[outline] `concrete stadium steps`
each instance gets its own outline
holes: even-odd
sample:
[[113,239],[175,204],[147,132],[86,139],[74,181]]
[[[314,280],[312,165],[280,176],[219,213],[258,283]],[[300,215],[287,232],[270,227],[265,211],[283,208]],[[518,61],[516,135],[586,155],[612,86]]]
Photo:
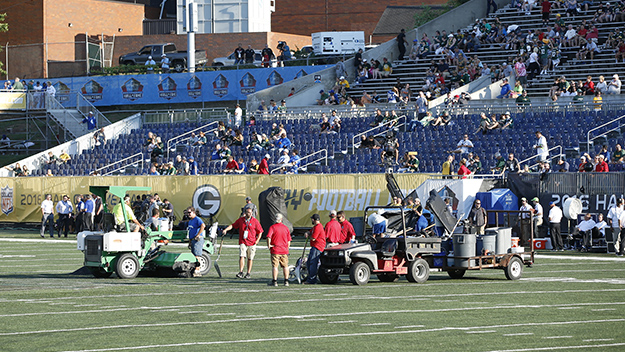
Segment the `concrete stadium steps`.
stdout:
[[81,123],[83,117],[79,111],[75,109],[49,109],[48,112],[52,118],[60,124],[64,128],[75,138],[79,137],[89,132],[86,124]]

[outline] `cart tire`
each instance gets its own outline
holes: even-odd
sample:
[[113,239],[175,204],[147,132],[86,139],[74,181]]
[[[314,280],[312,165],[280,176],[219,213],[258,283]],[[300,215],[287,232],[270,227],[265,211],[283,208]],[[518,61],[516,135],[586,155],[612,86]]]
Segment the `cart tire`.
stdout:
[[206,275],[210,272],[211,268],[211,260],[210,256],[207,251],[203,251],[201,257],[198,258],[199,263],[200,265],[199,269],[202,276]]
[[395,274],[378,274],[377,276],[380,282],[394,282],[398,281],[399,275]]
[[112,274],[112,272],[107,272],[99,268],[90,267],[89,269],[94,277],[99,278],[107,278],[111,276]]
[[338,274],[332,273],[326,273],[324,267],[319,267],[318,276],[319,279],[322,284],[334,284],[338,282],[339,276]]
[[116,269],[116,273],[119,278],[124,279],[131,279],[136,277],[140,271],[138,259],[133,255],[129,253],[124,253],[126,254],[121,255],[117,261]]
[[455,279],[461,279],[464,275],[466,271],[467,270],[455,269],[450,269],[452,270],[448,270],[447,272],[450,278]]
[[520,258],[516,257],[512,257],[508,263],[508,265],[504,270],[507,279],[510,280],[517,280],[521,278],[523,270],[523,264]]
[[430,269],[428,264],[425,260],[421,258],[417,258],[409,264],[408,271],[406,277],[409,282],[422,283],[426,282],[428,280],[429,276]]
[[364,285],[368,283],[371,274],[371,270],[368,265],[364,262],[356,262],[351,266],[350,271],[349,278],[350,276],[350,282],[355,285]]

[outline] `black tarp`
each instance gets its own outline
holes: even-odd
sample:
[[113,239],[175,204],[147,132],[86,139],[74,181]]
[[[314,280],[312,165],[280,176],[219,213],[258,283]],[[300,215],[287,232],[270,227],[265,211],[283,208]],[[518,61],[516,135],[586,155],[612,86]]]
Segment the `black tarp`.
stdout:
[[280,187],[271,187],[259,194],[259,202],[258,206],[259,210],[260,222],[264,233],[266,234],[269,229],[269,227],[275,223],[276,215],[279,213],[283,215],[283,224],[286,225],[291,233],[293,232],[293,227],[287,216],[287,209],[285,201],[285,195],[284,190]]

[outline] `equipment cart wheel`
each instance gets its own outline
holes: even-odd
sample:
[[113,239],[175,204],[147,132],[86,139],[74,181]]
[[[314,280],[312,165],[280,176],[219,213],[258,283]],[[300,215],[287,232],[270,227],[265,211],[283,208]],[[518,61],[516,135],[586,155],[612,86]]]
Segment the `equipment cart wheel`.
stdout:
[[318,276],[319,279],[322,284],[335,284],[337,281],[338,283],[339,275],[335,273],[326,273],[324,267],[319,267]]
[[139,265],[137,258],[133,255],[129,253],[125,253],[119,257],[116,267],[116,273],[119,278],[126,279],[130,279],[135,278],[138,274],[140,270]]
[[466,271],[467,270],[456,269],[452,269],[447,271],[448,275],[453,279],[459,279],[463,277]]
[[90,267],[89,269],[95,278],[107,278],[111,276],[112,274],[112,272],[107,272],[100,268],[98,268]]
[[428,264],[425,260],[421,258],[417,258],[409,264],[408,271],[406,276],[408,281],[413,282],[419,283],[423,283],[427,281],[429,277],[429,273],[430,269]]
[[399,276],[400,275],[394,274],[378,274],[377,276],[380,281],[383,282],[395,282],[398,280]]
[[523,264],[521,259],[517,257],[512,257],[508,263],[508,265],[504,270],[507,279],[510,280],[517,280],[521,278],[523,270]]
[[207,275],[210,271],[211,267],[211,259],[209,254],[205,251],[203,251],[201,257],[198,257],[200,274],[203,276]]
[[363,285],[367,284],[370,278],[371,271],[369,267],[366,263],[362,262],[356,262],[351,266],[350,271],[350,275],[349,273],[351,283],[355,285]]

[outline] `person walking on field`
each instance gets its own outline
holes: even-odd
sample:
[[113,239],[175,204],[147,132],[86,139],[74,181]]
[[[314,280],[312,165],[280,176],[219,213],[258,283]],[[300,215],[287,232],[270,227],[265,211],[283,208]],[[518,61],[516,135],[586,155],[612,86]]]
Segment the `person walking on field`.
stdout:
[[[258,220],[253,217],[253,207],[248,207],[244,209],[244,215],[237,220],[222,231],[222,235],[224,235],[233,228],[239,230],[239,271],[236,277],[242,279],[251,279],[251,271],[256,251],[256,247],[262,236],[263,230]],[[243,274],[243,270],[247,258],[247,270],[246,274]]]
[[317,275],[320,257],[326,246],[326,237],[324,229],[321,223],[319,214],[313,214],[311,218],[313,226],[310,232],[306,232],[305,236],[310,239],[311,247],[307,261],[308,279],[303,283],[308,284],[317,284]]
[[54,236],[54,206],[52,200],[51,194],[46,194],[44,200],[41,205],[42,218],[40,234],[43,239],[46,227],[49,227],[49,233],[51,238],[55,237]]
[[278,286],[277,280],[278,274],[278,267],[281,266],[283,270],[284,280],[284,286],[289,286],[288,277],[289,273],[288,266],[288,257],[290,244],[292,240],[288,227],[283,224],[282,225],[283,215],[278,213],[276,216],[275,224],[270,227],[267,234],[267,246],[271,253],[272,275],[272,281],[268,284],[271,286]]
[[[187,229],[190,243],[189,242],[189,247],[192,253],[196,258],[197,262],[195,263],[200,263],[200,258],[202,254],[204,244],[205,226],[204,222],[197,216],[197,212],[195,208],[191,207],[186,209],[190,219],[187,225]],[[197,264],[195,270],[193,274],[194,277],[201,277],[200,266]]]

